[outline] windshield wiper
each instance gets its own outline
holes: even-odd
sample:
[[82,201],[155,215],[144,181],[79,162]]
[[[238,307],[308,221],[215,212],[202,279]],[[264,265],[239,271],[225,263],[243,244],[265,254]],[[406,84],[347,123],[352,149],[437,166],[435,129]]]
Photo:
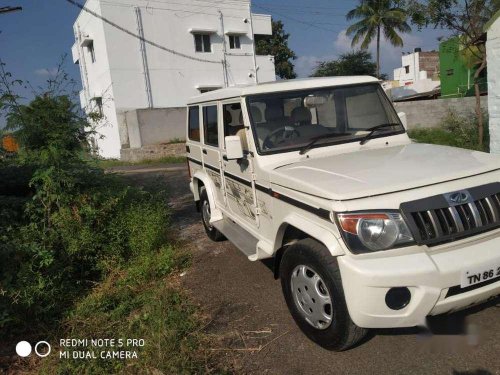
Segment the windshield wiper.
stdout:
[[400,126],[400,124],[398,123],[385,123],[387,124],[382,124],[365,130],[370,132],[360,141],[360,145],[364,145],[365,144],[371,139],[372,139],[374,134],[378,131],[385,128],[389,127]]
[[329,138],[333,137],[337,137],[346,134],[332,133],[327,133],[329,134],[324,134],[320,136],[313,138],[312,138],[311,142],[306,145],[302,148],[300,150],[299,154],[302,155],[306,153],[320,140]]

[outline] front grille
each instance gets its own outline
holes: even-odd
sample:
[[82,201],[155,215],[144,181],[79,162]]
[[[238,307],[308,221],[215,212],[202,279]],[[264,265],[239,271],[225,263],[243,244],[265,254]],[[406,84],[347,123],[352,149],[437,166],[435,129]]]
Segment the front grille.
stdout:
[[417,243],[431,246],[459,239],[500,227],[500,183],[494,183],[473,188],[466,190],[464,195],[468,197],[467,201],[459,204],[450,203],[445,197],[449,194],[440,195],[401,204],[400,208]]

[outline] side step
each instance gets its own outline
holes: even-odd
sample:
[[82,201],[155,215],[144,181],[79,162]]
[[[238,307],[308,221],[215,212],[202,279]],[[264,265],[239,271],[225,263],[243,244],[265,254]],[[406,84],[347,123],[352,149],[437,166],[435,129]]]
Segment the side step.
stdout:
[[226,218],[212,223],[212,225],[218,230],[231,242],[241,251],[248,257],[254,256],[257,251],[257,247],[258,239],[243,229],[242,227]]

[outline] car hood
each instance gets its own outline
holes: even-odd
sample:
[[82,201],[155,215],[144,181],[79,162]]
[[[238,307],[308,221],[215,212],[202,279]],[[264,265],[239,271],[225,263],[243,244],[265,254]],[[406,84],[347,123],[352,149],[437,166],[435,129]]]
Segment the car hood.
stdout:
[[333,200],[345,200],[361,198],[415,188],[437,183],[453,180],[500,169],[500,158],[486,153],[444,146],[411,143],[406,145],[366,150],[318,158],[313,158],[275,168],[270,175],[271,183],[309,194]]

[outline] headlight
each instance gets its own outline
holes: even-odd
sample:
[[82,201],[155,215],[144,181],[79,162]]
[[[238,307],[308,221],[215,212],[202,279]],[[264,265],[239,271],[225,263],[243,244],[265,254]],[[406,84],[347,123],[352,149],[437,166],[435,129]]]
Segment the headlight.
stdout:
[[413,237],[401,215],[397,212],[385,212],[353,213],[342,213],[337,215],[338,222],[340,226],[343,237],[351,251],[355,253],[362,253],[385,250],[409,244],[414,241]]

